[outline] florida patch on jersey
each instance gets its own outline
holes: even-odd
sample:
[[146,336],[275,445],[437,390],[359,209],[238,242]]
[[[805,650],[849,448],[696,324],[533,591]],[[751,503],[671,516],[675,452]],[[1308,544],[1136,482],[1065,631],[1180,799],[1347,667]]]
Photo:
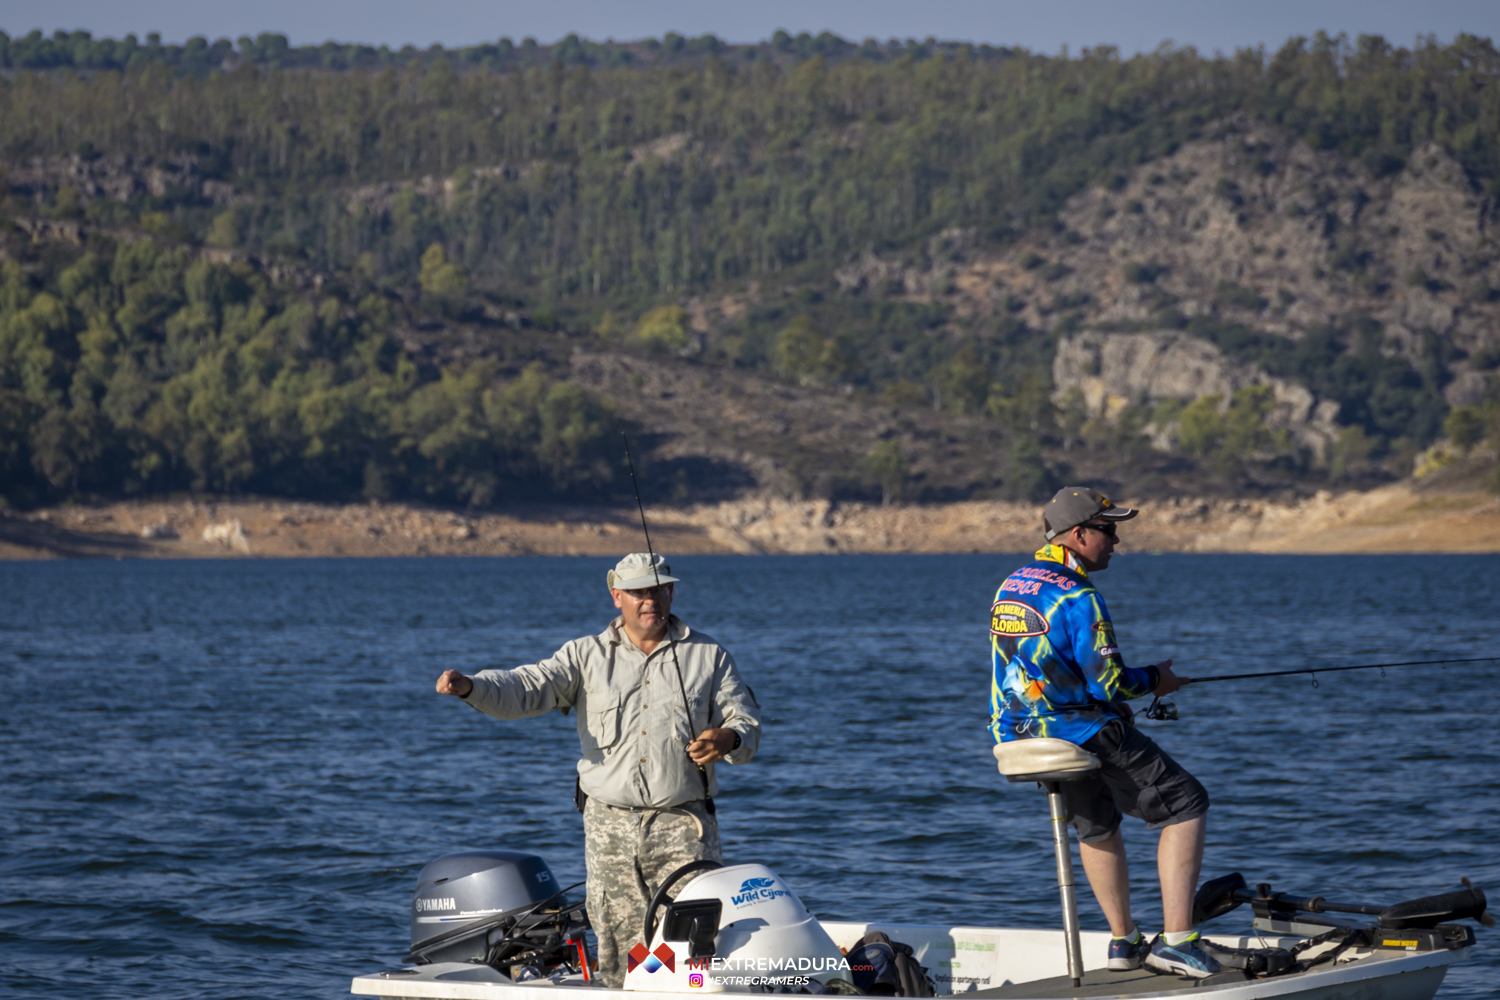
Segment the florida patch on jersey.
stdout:
[[990,631],[993,635],[1014,638],[1020,638],[1044,635],[1050,630],[1047,618],[1031,606],[1021,601],[1008,599],[999,601],[992,606]]

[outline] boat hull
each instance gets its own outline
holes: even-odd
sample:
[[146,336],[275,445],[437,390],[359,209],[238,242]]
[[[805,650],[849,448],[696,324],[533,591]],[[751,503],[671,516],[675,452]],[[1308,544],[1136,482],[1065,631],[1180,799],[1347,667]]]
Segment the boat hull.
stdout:
[[[1212,996],[1217,1000],[1433,1000],[1449,965],[1468,957],[1468,949],[1416,952],[1384,950],[1358,952],[1304,973],[1253,980],[1216,977],[1212,983],[1140,972],[1131,974],[1107,973],[1103,968],[1109,935],[1086,931],[1082,936],[1087,975],[1083,987],[1075,988],[1066,976],[1065,942],[1061,931],[1046,930],[825,922],[824,927],[839,947],[847,948],[867,932],[877,930],[912,946],[917,959],[932,972],[940,995],[954,995],[964,1000],[1098,1000],[1114,997],[1142,1000]],[[558,991],[587,987],[592,995],[629,997],[633,1000],[681,1000],[682,991],[612,990],[575,981],[556,984],[544,981],[515,984],[483,964],[443,963],[358,977],[350,985],[355,995],[432,1000],[557,1000]],[[1296,940],[1265,936],[1212,935],[1209,939],[1232,948],[1290,943]]]

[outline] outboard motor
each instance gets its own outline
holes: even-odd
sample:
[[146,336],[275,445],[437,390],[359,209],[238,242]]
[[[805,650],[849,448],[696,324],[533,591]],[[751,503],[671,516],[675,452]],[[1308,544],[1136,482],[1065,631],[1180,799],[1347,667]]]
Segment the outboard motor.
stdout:
[[512,851],[490,850],[456,853],[432,861],[420,871],[411,909],[411,949],[407,960],[419,964],[442,962],[483,962],[519,981],[549,974],[564,965],[574,973],[582,968],[584,932],[588,926],[582,903],[570,906],[545,861],[536,855]]

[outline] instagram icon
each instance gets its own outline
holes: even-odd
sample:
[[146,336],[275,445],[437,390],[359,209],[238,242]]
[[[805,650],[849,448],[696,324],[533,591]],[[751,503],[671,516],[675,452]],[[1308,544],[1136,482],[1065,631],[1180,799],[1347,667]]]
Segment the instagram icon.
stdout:
[[702,973],[691,973],[688,978],[688,986],[696,988],[701,988],[704,984],[704,977]]

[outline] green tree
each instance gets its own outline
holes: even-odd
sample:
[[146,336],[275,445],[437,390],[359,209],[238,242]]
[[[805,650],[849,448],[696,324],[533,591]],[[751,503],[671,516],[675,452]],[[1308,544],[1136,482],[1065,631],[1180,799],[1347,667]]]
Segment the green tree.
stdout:
[[1049,433],[1057,426],[1058,411],[1052,399],[1049,381],[1028,370],[1010,384],[992,385],[986,398],[985,411],[1003,426],[1018,432],[1030,431],[1034,436]]
[[463,268],[449,259],[445,250],[439,243],[433,243],[422,254],[420,264],[419,285],[424,298],[450,312],[459,309],[468,295],[469,287],[468,278]]
[[972,344],[963,344],[937,374],[938,387],[944,408],[960,415],[976,414],[982,411],[988,395],[991,382],[991,372],[977,348]]
[[1245,457],[1267,450],[1273,444],[1273,435],[1266,422],[1275,402],[1273,392],[1267,385],[1245,386],[1235,391],[1223,416],[1224,449]]
[[1184,407],[1178,418],[1178,438],[1184,450],[1195,457],[1205,457],[1214,452],[1221,446],[1225,431],[1223,418],[1220,412],[1222,396],[1218,394],[1211,394],[1196,399]]
[[1444,423],[1444,432],[1449,442],[1460,454],[1467,455],[1470,450],[1483,439],[1485,428],[1482,414],[1477,407],[1456,407],[1449,414]]
[[773,366],[778,373],[802,384],[827,384],[841,380],[846,374],[849,362],[844,345],[839,338],[824,336],[817,328],[811,315],[803,314],[794,318],[791,323],[777,334],[772,354]]
[[1328,447],[1329,479],[1335,483],[1350,478],[1364,467],[1379,442],[1357,425],[1341,427],[1336,438]]
[[1082,429],[1090,416],[1082,390],[1076,386],[1070,386],[1064,393],[1058,409],[1058,426],[1061,433],[1064,450],[1069,451],[1072,445],[1080,440]]
[[909,471],[909,462],[896,439],[887,438],[876,442],[866,455],[865,464],[868,478],[881,489],[882,506],[887,506],[900,501],[903,497]]
[[631,335],[631,342],[654,352],[680,352],[688,346],[687,312],[679,305],[665,305],[651,309],[642,315]]
[[1024,435],[1016,438],[1009,453],[1006,464],[1003,491],[1009,499],[1020,501],[1035,501],[1045,499],[1056,487],[1052,474],[1044,462],[1039,444],[1034,437]]
[[209,245],[224,248],[234,248],[240,246],[240,224],[236,214],[233,210],[228,210],[214,216],[205,240]]

